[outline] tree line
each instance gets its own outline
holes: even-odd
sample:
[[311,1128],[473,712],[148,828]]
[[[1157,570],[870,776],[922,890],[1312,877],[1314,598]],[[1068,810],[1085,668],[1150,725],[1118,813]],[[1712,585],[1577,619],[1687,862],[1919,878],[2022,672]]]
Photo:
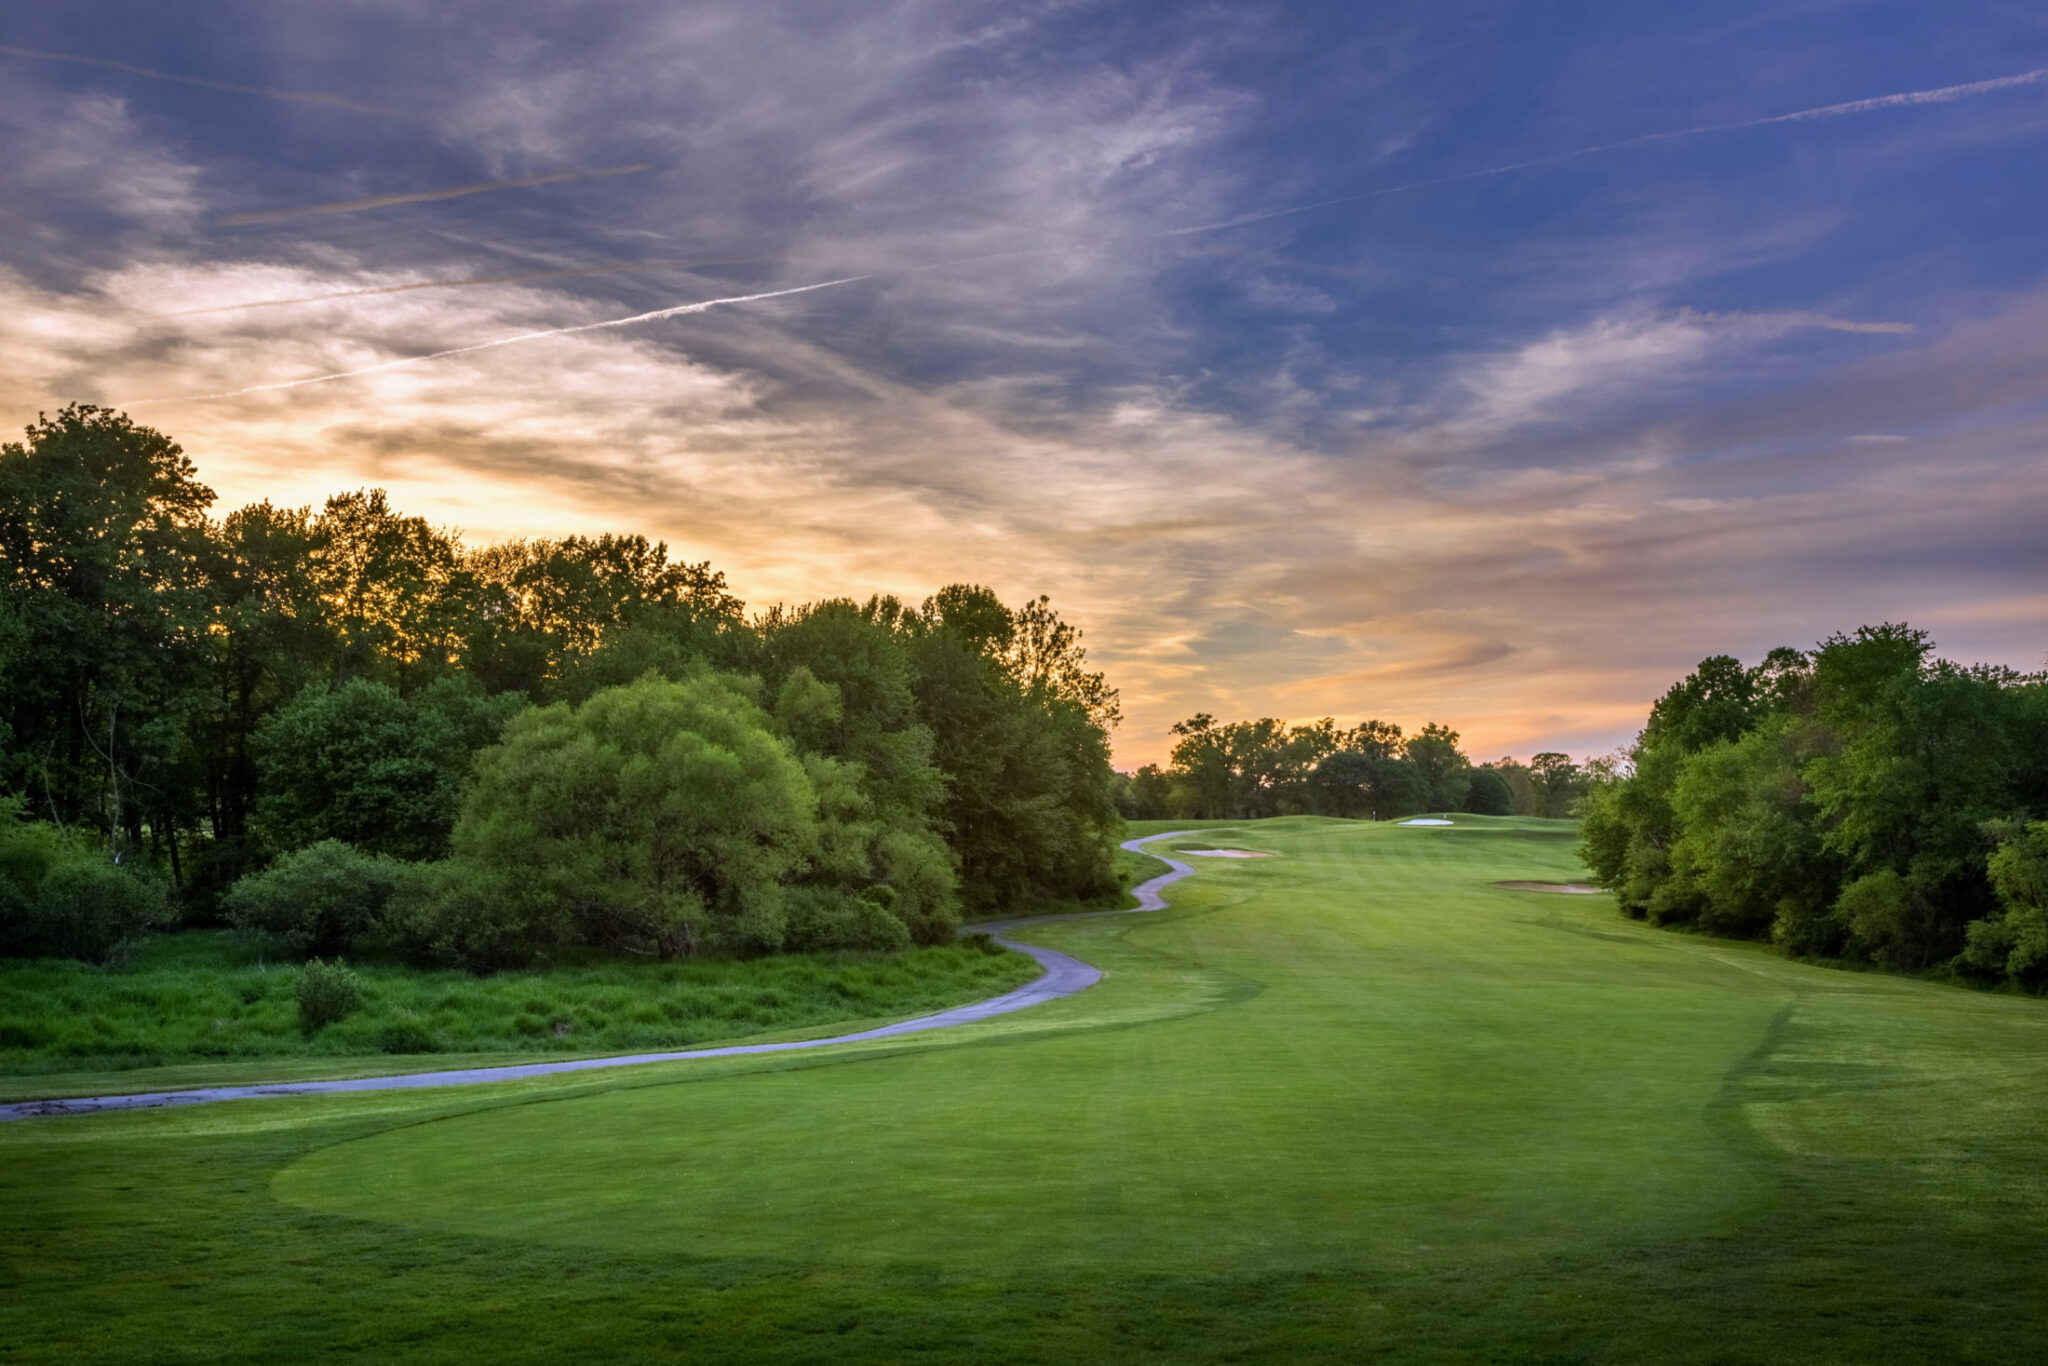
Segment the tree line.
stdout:
[[0,449],[0,952],[102,956],[142,924],[236,922],[320,954],[375,941],[428,960],[494,967],[578,944],[659,954],[930,942],[949,935],[962,914],[1112,891],[1119,820],[1107,750],[1118,698],[1045,597],[1012,609],[983,587],[954,584],[914,607],[887,596],[774,607],[751,615],[710,565],[672,562],[664,545],[633,534],[527,540],[474,548],[369,490],[337,494],[317,509],[259,503],[214,518],[212,493],[174,440],[106,408],[73,404]]
[[1780,647],[1748,669],[1731,656],[1712,656],[1657,701],[1624,766],[1595,784],[1584,810],[1584,857],[1628,914],[1651,922],[1774,941],[1795,954],[1919,970],[1940,968],[2038,991],[2048,983],[2048,677],[1940,659],[1926,632],[1890,623],[1832,636],[1810,652]]
[[1502,815],[1568,816],[1594,774],[1557,751],[1536,754],[1527,765],[1510,758],[1475,765],[1459,748],[1460,733],[1434,721],[1410,736],[1393,722],[1371,719],[1346,729],[1330,718],[1293,726],[1273,718],[1224,723],[1202,712],[1173,726],[1176,741],[1167,766],[1146,765],[1118,779],[1117,802],[1128,819],[1246,819],[1310,813],[1345,818],[1391,819],[1433,811]]

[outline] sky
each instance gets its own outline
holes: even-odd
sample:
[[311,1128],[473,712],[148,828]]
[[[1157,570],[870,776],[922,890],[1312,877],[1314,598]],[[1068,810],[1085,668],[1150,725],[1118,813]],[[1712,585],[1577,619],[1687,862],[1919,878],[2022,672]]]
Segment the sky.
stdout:
[[76,400],[114,405],[179,439],[226,510],[374,486],[476,545],[514,536],[637,531],[718,568],[750,606],[983,583],[1013,602],[1047,593],[1124,695],[1119,763],[1157,761],[1186,715],[1450,723],[1474,755],[1608,752],[1634,735],[1652,699],[1707,654],[1759,655],[1888,619],[1926,628],[1949,657],[2041,669],[2048,636],[2048,15],[2038,3],[1190,3],[468,3],[6,3],[0,4],[0,428]]

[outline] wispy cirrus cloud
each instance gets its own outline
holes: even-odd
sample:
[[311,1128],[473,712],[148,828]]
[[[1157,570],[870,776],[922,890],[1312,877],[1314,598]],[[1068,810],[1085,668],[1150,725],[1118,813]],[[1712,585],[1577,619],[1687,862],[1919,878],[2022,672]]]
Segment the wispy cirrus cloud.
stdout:
[[[442,6],[427,25],[395,10],[262,10],[278,83],[374,93],[414,90],[436,111],[430,136],[404,120],[274,120],[219,127],[220,100],[183,122],[179,84],[54,61],[0,94],[16,172],[0,252],[0,407],[25,415],[70,397],[212,396],[141,412],[178,436],[228,504],[375,484],[474,538],[625,528],[718,563],[752,602],[888,590],[913,598],[957,579],[1016,597],[1050,591],[1124,690],[1126,763],[1159,757],[1171,721],[1195,711],[1457,723],[1478,752],[1606,748],[1639,724],[1644,702],[1702,653],[1801,643],[1860,620],[1910,615],[1949,647],[2030,664],[2040,653],[2042,263],[2018,236],[1967,238],[1957,168],[2029,207],[2027,80],[1970,81],[1770,117],[1790,129],[1827,124],[1826,156],[1801,139],[1705,139],[1729,108],[1787,108],[1822,78],[1778,59],[1777,37],[1722,39],[1644,21],[1674,71],[1697,54],[1712,100],[1628,104],[1456,7],[1167,13],[1141,27],[1104,6],[1024,10],[974,0],[832,9],[777,4],[613,7],[547,26],[514,7]],[[617,176],[574,194],[375,197],[379,212],[292,212],[272,232],[223,231],[217,205],[365,206],[366,175],[506,188],[531,166],[662,166],[663,175]],[[1399,160],[1419,173],[1358,215],[1237,214]],[[1532,144],[1604,149],[1588,128],[1674,127],[1609,173],[1579,157],[1573,177],[1517,156]],[[1829,89],[1900,89],[1901,56],[1830,44]],[[1560,21],[1578,71],[1599,71],[1611,35]],[[1993,37],[1946,58],[1995,74],[2008,57]],[[1527,115],[1565,84],[1571,118],[1537,127]],[[1174,233],[1190,224],[1246,223],[1229,238]],[[1878,136],[1941,109],[1912,140]]]
[[359,100],[325,92],[288,90],[165,71],[100,57],[57,52],[0,44],[0,54],[26,59],[88,67],[198,88],[296,103],[321,106],[382,117],[429,123],[430,117],[417,112]]
[[405,205],[441,202],[481,194],[585,180],[646,173],[654,168],[645,162],[627,165],[564,170],[435,189],[387,194],[319,204],[235,213],[222,216],[218,222],[232,227],[276,222],[303,217],[359,212]]

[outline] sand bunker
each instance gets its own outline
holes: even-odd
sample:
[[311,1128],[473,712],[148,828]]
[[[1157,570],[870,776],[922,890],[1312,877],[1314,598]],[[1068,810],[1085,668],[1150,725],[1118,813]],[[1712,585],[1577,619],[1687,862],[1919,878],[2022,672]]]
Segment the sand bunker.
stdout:
[[1450,826],[1454,823],[1447,819],[1427,818],[1418,818],[1397,823],[1404,826]]
[[1181,849],[1173,852],[1194,856],[1249,859],[1271,857],[1266,853],[1234,849]]
[[1500,881],[1493,885],[1514,890],[1564,894],[1597,894],[1606,890],[1593,885],[1577,883],[1557,883],[1534,881]]

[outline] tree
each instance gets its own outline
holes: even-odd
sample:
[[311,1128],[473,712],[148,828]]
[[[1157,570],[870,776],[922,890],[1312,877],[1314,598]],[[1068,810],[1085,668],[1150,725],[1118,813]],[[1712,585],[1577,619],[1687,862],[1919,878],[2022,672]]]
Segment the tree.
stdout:
[[2005,976],[2033,991],[2048,983],[2048,821],[1998,821],[1986,828],[1998,846],[1988,862],[1988,872],[2000,904],[2000,914],[1974,922],[1969,928],[1967,947],[1962,956],[1963,965],[1994,977]]
[[1167,818],[1171,786],[1167,773],[1154,763],[1141,766],[1126,777],[1118,790],[1117,804],[1122,815],[1128,820],[1153,820]]
[[1320,810],[1323,814],[1353,819],[1370,811],[1378,761],[1359,751],[1346,749],[1334,752],[1320,759],[1309,779]]
[[[476,583],[477,605],[463,645],[464,666],[482,677],[492,691],[518,690],[538,703],[562,692],[577,701],[599,688],[632,681],[654,667],[667,674],[716,658],[722,637],[741,627],[742,604],[728,592],[724,577],[705,564],[670,563],[666,545],[646,537],[609,535],[510,541],[465,553],[462,565]],[[620,653],[623,645],[628,669],[592,667],[601,651]]]
[[1013,679],[1028,693],[1076,706],[1090,723],[1106,733],[1121,722],[1119,693],[1107,684],[1103,673],[1086,668],[1086,651],[1081,647],[1082,632],[1061,619],[1044,594],[1013,612],[1011,637],[1000,655]]
[[1538,815],[1553,818],[1568,817],[1572,812],[1573,803],[1584,793],[1586,785],[1579,767],[1567,755],[1557,752],[1546,752],[1533,755],[1529,767],[1531,785],[1536,798]]
[[962,893],[975,909],[986,914],[1033,900],[1094,898],[1118,889],[1113,854],[1122,830],[1105,726],[1083,696],[1067,696],[1059,688],[1034,685],[1014,669],[1014,647],[1005,647],[992,596],[984,590],[955,585],[936,594],[919,613],[895,619],[907,642],[919,718],[933,735],[933,760],[948,784],[937,823],[960,862]]
[[430,526],[423,518],[402,516],[390,507],[385,490],[376,489],[332,496],[313,521],[312,563],[340,644],[336,678],[381,676],[405,691],[448,669],[458,657],[463,627],[474,595],[474,578],[463,566],[461,547],[453,534]]
[[1427,789],[1427,809],[1453,812],[1462,805],[1470,782],[1470,763],[1457,747],[1459,732],[1432,721],[1406,742],[1405,755],[1419,773]]
[[146,812],[165,798],[156,771],[170,763],[179,695],[196,674],[209,621],[205,593],[206,511],[213,497],[175,441],[108,409],[76,403],[27,427],[25,442],[0,445],[0,578],[17,638],[4,696],[5,720],[15,747],[14,783],[35,792],[56,820],[97,825],[117,855],[140,844]]
[[668,956],[714,947],[744,953],[780,949],[785,933],[784,884],[803,872],[817,849],[817,796],[809,777],[740,680],[706,672],[680,682],[651,679],[600,692],[577,708],[559,704],[527,711],[510,724],[502,743],[481,754],[452,839],[454,863],[510,877],[570,915],[575,936],[587,942]]
[[313,684],[269,718],[255,735],[253,750],[263,792],[257,810],[262,829],[275,848],[292,850],[333,839],[362,850],[407,859],[432,858],[444,853],[475,754],[497,741],[506,723],[525,703],[517,694],[487,699],[472,682],[454,677],[438,680],[408,700],[387,684],[356,678],[333,688]]
[[1471,771],[1471,782],[1463,809],[1474,814],[1501,816],[1514,814],[1514,796],[1505,779],[1491,767],[1482,766]]

